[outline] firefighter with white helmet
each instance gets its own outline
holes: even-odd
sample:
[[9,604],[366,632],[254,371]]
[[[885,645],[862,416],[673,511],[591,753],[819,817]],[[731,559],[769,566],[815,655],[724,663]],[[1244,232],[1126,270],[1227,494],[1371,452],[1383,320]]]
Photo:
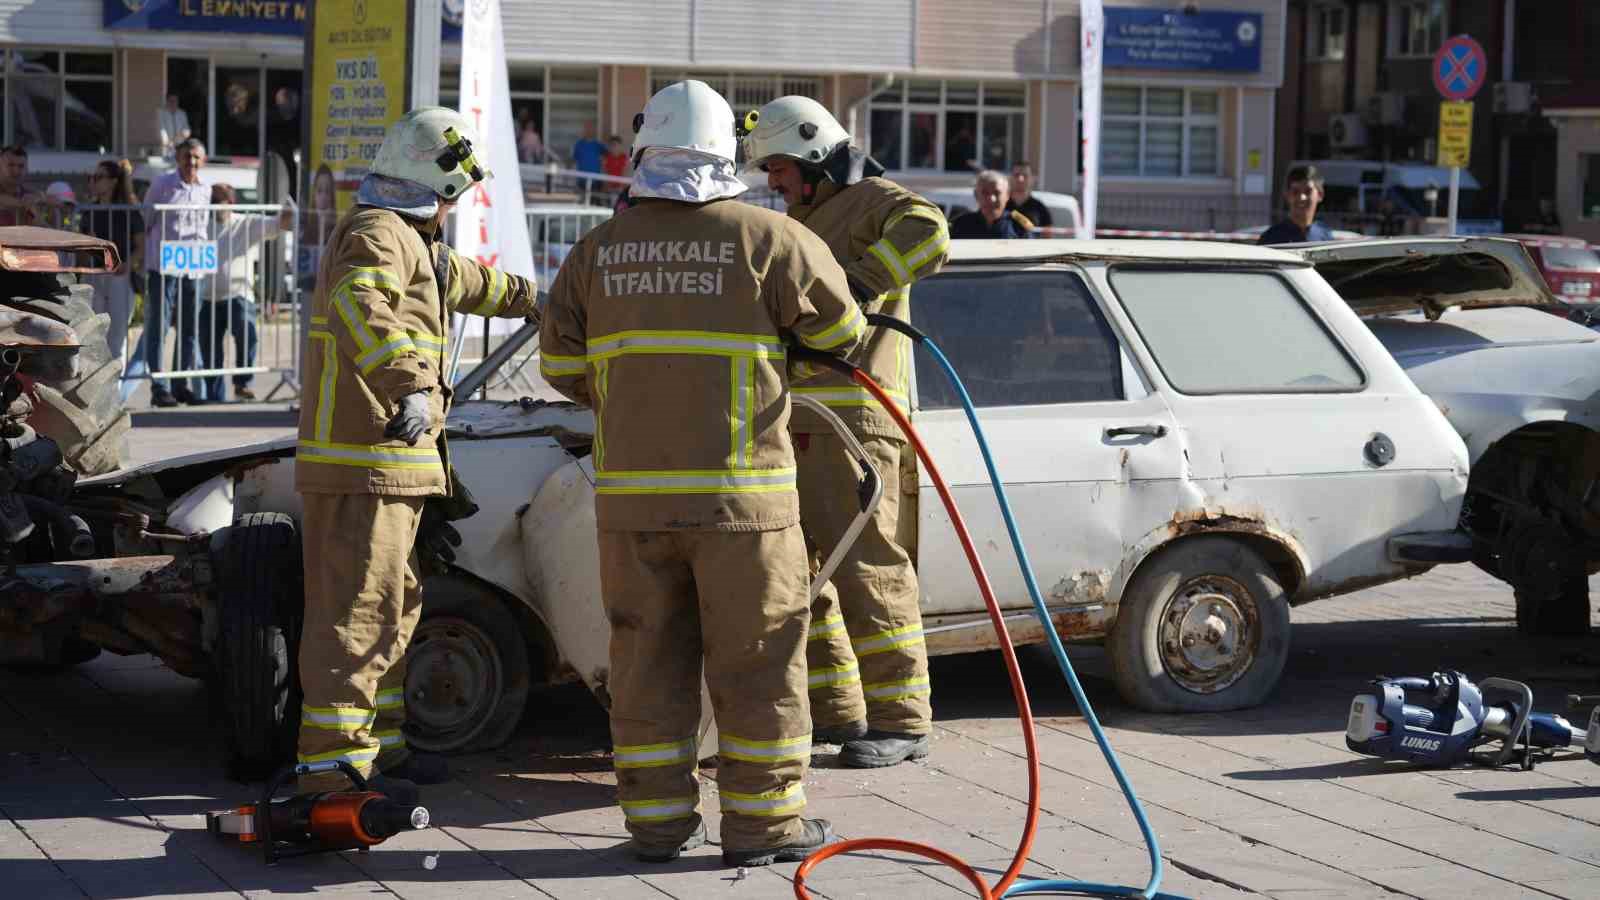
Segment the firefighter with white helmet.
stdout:
[[[884,477],[884,493],[873,523],[863,530],[813,607],[808,647],[808,681],[815,739],[842,745],[840,763],[856,767],[880,767],[927,756],[931,729],[931,692],[919,605],[919,588],[910,554],[897,537],[902,492],[915,494],[914,468],[899,427],[871,395],[842,376],[827,371],[795,385],[794,391],[818,399],[848,422]],[[910,321],[910,284],[939,270],[948,256],[948,227],[938,207],[882,176],[882,166],[850,145],[851,136],[820,103],[802,96],[785,96],[746,116],[744,146],[747,169],[766,171],[770,188],[783,194],[790,216],[820,236],[845,270],[854,299],[865,313],[881,313]],[[825,550],[838,544],[855,514],[854,465],[839,439],[820,418],[801,408],[793,418],[803,528],[812,547]],[[906,409],[911,380],[911,346],[907,337],[890,329],[869,327],[866,339],[851,358]]]
[[607,686],[619,799],[638,858],[665,862],[706,841],[697,770],[702,669],[718,724],[722,857],[729,866],[800,860],[832,838],[827,821],[802,818],[806,802],[802,784],[812,744],[807,706],[805,646],[809,623],[807,553],[800,529],[789,421],[787,342],[842,355],[858,345],[865,327],[842,270],[820,238],[781,214],[733,199],[747,188],[736,176],[734,117],[726,101],[701,81],[684,81],[660,90],[635,119],[633,205],[588,233],[571,251],[554,282],[541,334],[541,372],[559,392],[595,410],[594,468],[602,598],[612,628]]
[[[474,132],[456,111],[433,107],[412,110],[391,125],[355,200],[327,241],[312,305],[295,470],[296,487],[303,494],[305,609],[299,655],[303,700],[298,746],[299,762],[342,760],[402,791],[446,778],[443,759],[410,754],[404,739],[404,655],[421,610],[421,593],[414,550],[425,499],[447,495],[451,484],[443,427],[451,399],[443,368],[451,313],[537,319],[535,284],[458,255],[439,239],[440,226],[455,201],[489,176],[474,151]],[[303,778],[302,791],[326,790],[344,784],[337,774]]]

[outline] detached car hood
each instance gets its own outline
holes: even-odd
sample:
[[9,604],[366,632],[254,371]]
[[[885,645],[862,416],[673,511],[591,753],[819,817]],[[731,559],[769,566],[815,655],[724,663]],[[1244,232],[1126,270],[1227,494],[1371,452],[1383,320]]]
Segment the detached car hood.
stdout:
[[1519,242],[1502,238],[1456,237],[1407,237],[1302,245],[1286,249],[1305,258],[1358,314],[1367,316],[1419,311],[1434,319],[1447,307],[1475,308],[1497,306],[1558,306],[1563,302],[1550,291],[1533,260]]

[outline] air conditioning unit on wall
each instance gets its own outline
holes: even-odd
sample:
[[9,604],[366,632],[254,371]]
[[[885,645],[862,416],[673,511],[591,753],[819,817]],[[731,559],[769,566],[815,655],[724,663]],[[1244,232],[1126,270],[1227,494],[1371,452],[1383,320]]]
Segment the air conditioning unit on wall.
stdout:
[[1368,99],[1366,120],[1371,124],[1383,126],[1399,125],[1405,123],[1406,99],[1404,94],[1390,91],[1377,93]]
[[1353,149],[1365,147],[1368,143],[1367,128],[1360,115],[1354,114],[1336,114],[1330,118],[1329,127],[1330,146],[1335,149]]

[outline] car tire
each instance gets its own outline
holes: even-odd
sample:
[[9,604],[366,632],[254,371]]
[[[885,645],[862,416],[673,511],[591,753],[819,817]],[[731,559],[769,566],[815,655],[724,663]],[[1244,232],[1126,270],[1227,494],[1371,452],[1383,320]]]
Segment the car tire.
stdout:
[[1275,572],[1261,556],[1241,541],[1221,536],[1199,536],[1161,550],[1141,565],[1125,591],[1107,645],[1118,690],[1129,703],[1150,712],[1216,712],[1252,707],[1264,702],[1276,685],[1287,660],[1290,643],[1290,617],[1286,594]]
[[281,513],[256,513],[243,516],[215,537],[212,548],[218,588],[211,595],[218,628],[212,654],[211,694],[223,728],[225,763],[230,777],[244,781],[262,780],[293,761],[300,720],[301,696],[297,665],[299,640],[303,611],[301,545],[293,518]]
[[408,648],[405,690],[407,716],[406,739],[413,749],[439,753],[474,752],[498,748],[510,738],[523,716],[531,686],[530,654],[525,635],[505,597],[491,587],[461,575],[447,574],[429,577],[424,582],[422,615]]
[[1515,590],[1516,625],[1519,632],[1530,636],[1585,637],[1591,633],[1591,613],[1587,575],[1570,575],[1561,579],[1560,587],[1553,593],[1521,589]]

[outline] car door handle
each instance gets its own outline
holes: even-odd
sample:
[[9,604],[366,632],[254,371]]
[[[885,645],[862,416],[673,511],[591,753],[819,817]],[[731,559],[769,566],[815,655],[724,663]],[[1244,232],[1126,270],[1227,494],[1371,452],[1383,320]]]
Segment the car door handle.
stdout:
[[1107,439],[1126,436],[1145,436],[1157,438],[1164,437],[1168,428],[1164,425],[1143,424],[1145,425],[1136,425],[1109,427],[1104,430],[1104,435]]

